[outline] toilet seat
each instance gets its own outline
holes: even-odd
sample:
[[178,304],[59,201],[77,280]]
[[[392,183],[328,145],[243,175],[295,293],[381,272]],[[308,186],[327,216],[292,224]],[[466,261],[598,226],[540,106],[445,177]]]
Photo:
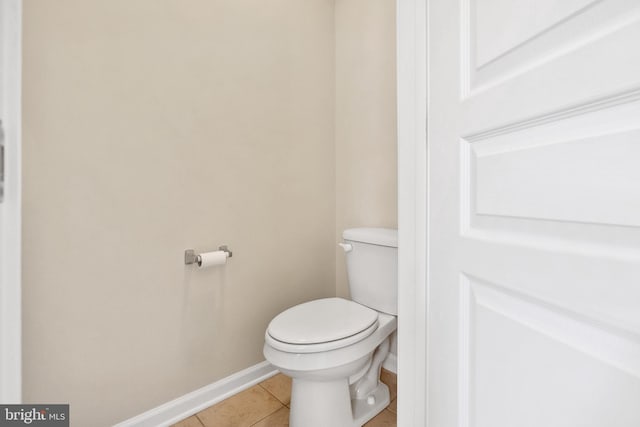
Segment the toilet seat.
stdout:
[[313,353],[331,350],[347,346],[364,339],[375,331],[378,326],[378,312],[355,302],[341,298],[325,298],[304,303],[293,307],[281,313],[272,320],[267,329],[265,339],[270,345],[279,350],[292,353]]

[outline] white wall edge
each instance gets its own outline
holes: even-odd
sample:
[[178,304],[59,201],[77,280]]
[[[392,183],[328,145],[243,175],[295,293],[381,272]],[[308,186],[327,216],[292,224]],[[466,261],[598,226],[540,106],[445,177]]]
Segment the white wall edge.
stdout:
[[384,361],[382,367],[387,370],[396,374],[397,374],[397,357],[394,353],[390,353]]
[[161,427],[171,425],[250,387],[274,375],[278,372],[269,362],[265,361],[231,375],[152,409],[134,417],[118,423],[115,427]]
[[399,0],[397,4],[397,75],[398,115],[398,210],[399,232],[399,259],[398,374],[398,393],[404,397],[398,401],[398,426],[427,426],[428,420],[427,324],[428,295],[427,280],[427,131],[427,14],[428,0]]
[[0,110],[5,134],[5,201],[0,207],[0,402],[7,404],[20,403],[22,398],[21,307],[21,167],[21,110],[22,34],[22,0],[1,0],[0,5],[0,31],[2,31],[2,86],[4,94]]

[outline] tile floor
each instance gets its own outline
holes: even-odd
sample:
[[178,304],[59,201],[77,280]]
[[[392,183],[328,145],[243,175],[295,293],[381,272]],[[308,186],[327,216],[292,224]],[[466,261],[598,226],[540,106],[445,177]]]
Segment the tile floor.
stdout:
[[[173,427],[281,427],[288,426],[291,383],[290,378],[282,374],[278,374],[219,403],[208,408],[174,425]],[[383,369],[381,376],[382,381],[389,386],[391,401],[387,408],[367,423],[366,427],[396,427],[397,389],[396,375]]]

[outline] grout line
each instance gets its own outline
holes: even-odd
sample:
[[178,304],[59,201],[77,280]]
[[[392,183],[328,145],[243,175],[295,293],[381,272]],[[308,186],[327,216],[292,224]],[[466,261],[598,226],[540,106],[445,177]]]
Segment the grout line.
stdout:
[[[266,418],[274,414],[285,406],[280,400],[260,384],[256,384],[270,395],[275,398],[280,405],[280,407],[269,413],[262,418],[253,423],[250,427],[255,425],[259,423]],[[208,427],[204,423],[198,416],[199,413],[216,406],[229,399],[235,396],[240,393],[238,393],[231,396],[224,400],[202,410],[194,415],[200,423],[202,427]]]
[[[203,411],[201,411],[195,414],[194,415],[198,421],[201,425],[202,427],[206,427],[203,421],[199,418],[198,414]],[[207,407],[206,409],[208,409]],[[205,410],[204,408],[203,410]]]
[[277,412],[283,408],[284,407],[281,403],[281,407],[278,408],[272,412],[262,418],[258,420],[250,426],[250,427],[254,426],[264,420]]
[[270,392],[267,388],[263,387],[261,383],[257,384],[264,390],[277,400],[280,403],[284,406],[287,407],[289,407],[289,405],[283,402],[274,394]]

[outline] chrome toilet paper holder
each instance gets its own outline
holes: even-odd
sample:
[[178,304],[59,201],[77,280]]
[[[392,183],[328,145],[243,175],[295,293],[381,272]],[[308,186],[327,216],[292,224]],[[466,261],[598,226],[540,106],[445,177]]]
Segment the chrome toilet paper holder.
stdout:
[[[196,264],[201,265],[202,261],[201,254],[197,254],[193,249],[187,249],[184,253],[184,261],[185,265]],[[227,245],[218,246],[218,250],[223,251],[227,254],[227,258],[232,257],[232,252],[228,249]]]

